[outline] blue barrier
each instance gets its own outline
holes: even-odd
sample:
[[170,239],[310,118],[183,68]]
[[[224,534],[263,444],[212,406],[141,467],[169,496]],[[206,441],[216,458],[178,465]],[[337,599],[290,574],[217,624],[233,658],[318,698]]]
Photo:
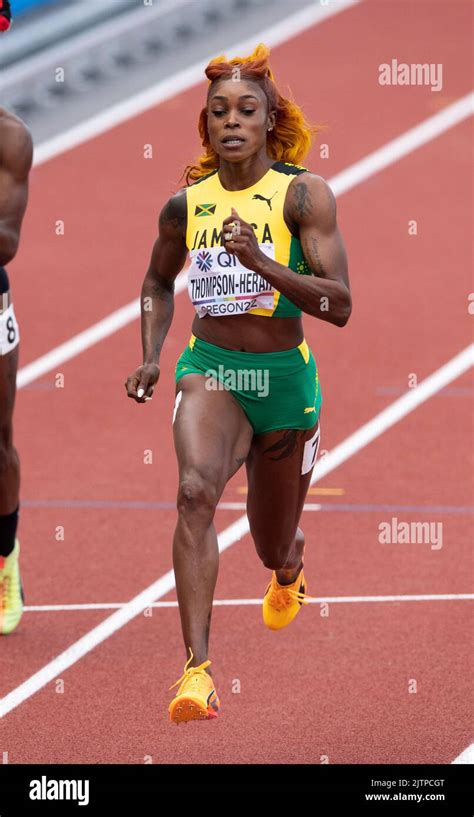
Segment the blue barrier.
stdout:
[[12,11],[12,17],[19,17],[29,11],[42,6],[46,6],[57,5],[60,0],[10,0]]

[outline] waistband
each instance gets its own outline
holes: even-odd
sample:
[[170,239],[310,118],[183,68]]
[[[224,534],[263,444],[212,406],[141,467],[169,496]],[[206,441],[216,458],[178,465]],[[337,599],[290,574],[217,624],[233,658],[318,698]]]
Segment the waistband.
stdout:
[[310,356],[310,350],[305,339],[297,346],[287,350],[271,352],[245,352],[226,349],[198,338],[192,334],[188,345],[191,350],[200,350],[219,355],[220,358],[226,357],[234,359],[239,358],[244,362],[248,363],[253,361],[261,365],[265,360],[272,361],[281,361],[298,359],[301,356],[305,363],[308,363]]

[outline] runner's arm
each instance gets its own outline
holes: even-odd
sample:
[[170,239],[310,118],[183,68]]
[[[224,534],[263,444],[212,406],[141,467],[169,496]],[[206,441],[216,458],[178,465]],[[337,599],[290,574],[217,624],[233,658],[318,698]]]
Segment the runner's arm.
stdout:
[[28,194],[28,176],[32,162],[32,141],[30,133],[22,121],[2,111],[0,115],[0,266],[8,264],[15,256],[18,248],[21,226],[27,204]]
[[159,234],[153,248],[149,267],[144,280],[141,293],[141,319],[143,354],[143,364],[154,363],[158,364],[162,347],[173,318],[174,308],[174,281],[185,264],[187,253],[185,237],[186,233],[186,198],[184,189],[172,196],[161,211],[159,219]]
[[345,326],[351,314],[351,300],[345,247],[337,223],[335,198],[327,183],[320,177],[308,173],[297,177],[288,189],[290,217],[299,230],[299,237],[306,260],[313,271],[313,275],[301,275],[288,268],[269,259],[261,261],[260,274],[271,284],[304,312],[339,326]]

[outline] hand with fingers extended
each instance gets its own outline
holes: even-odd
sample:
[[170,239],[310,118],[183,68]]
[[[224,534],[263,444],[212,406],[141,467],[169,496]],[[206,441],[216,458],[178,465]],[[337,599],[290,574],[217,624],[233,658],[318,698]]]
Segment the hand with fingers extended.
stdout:
[[8,30],[11,24],[12,17],[11,12],[10,4],[9,0],[0,0],[0,33]]
[[148,363],[140,366],[128,377],[125,386],[128,397],[135,399],[139,403],[143,403],[152,399],[153,392],[158,381],[160,373],[160,368],[158,364],[154,363]]
[[251,225],[242,219],[234,207],[231,207],[231,215],[223,220],[223,243],[227,252],[235,254],[242,265],[251,270],[257,270],[261,261],[267,259],[260,249],[254,229]]

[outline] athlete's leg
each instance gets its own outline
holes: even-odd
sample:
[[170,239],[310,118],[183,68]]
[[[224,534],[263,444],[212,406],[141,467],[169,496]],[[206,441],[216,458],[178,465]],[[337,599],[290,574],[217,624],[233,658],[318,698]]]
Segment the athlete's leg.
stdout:
[[[18,363],[19,345],[14,346],[15,337],[11,345],[15,347],[8,352],[9,343],[17,329],[11,330],[14,318],[6,325],[1,327],[0,350],[0,556],[6,556],[13,550],[14,544],[17,518],[16,513],[19,502],[20,471],[18,454],[13,445],[13,413],[16,391],[16,378]],[[4,316],[10,301],[9,292],[0,294],[0,322]]]
[[18,364],[18,354],[19,346],[11,352],[4,356],[0,356],[0,515],[10,514],[18,507],[20,474],[18,453],[13,445],[13,426],[12,422],[16,388],[16,376]]
[[[0,635],[7,635],[17,627],[23,612],[23,594],[19,566],[19,546],[15,539],[18,520],[19,490],[20,473],[18,455],[13,445],[12,418],[15,398],[19,335],[13,309],[9,304],[9,294],[7,289],[0,296]],[[5,273],[0,277],[0,286],[5,280]]]
[[246,459],[252,439],[252,428],[240,406],[227,390],[207,390],[205,377],[197,374],[188,374],[179,380],[177,386],[177,405],[174,422],[174,437],[179,469],[178,520],[173,543],[173,560],[183,636],[187,658],[190,646],[195,657],[189,666],[197,666],[207,659],[209,633],[213,596],[218,570],[218,543],[213,521],[216,506],[227,482]]
[[309,486],[319,440],[317,433],[319,423],[311,429],[305,430],[287,429],[260,434],[254,437],[247,462],[248,491],[247,510],[251,533],[259,556],[265,566],[275,571],[279,584],[289,584],[296,579],[301,569],[304,546],[304,535],[298,525]]

